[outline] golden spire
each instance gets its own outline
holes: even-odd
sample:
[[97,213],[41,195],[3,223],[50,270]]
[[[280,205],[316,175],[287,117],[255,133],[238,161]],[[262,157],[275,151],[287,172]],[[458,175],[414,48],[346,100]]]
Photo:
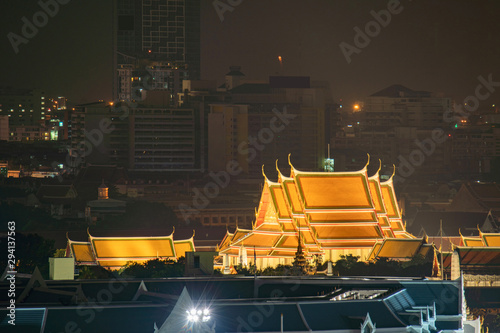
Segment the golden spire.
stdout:
[[392,181],[392,179],[394,176],[396,172],[396,167],[394,163],[393,166],[393,172],[390,178],[388,179]]

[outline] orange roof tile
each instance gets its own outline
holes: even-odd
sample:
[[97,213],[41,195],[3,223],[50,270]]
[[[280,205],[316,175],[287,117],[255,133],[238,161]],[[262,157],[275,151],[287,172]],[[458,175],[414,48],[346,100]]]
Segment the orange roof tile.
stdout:
[[421,248],[424,241],[423,239],[385,239],[379,249],[375,256],[375,257],[396,258],[411,258],[415,256]]
[[339,209],[362,208],[374,208],[373,203],[370,196],[368,188],[368,182],[365,174],[360,172],[351,174],[323,173],[314,173],[296,172],[295,179],[299,194],[303,198],[305,209]]
[[91,244],[88,242],[79,242],[68,240],[71,251],[71,253],[74,258],[76,263],[79,264],[86,264],[95,263],[95,260],[94,255],[92,251]]

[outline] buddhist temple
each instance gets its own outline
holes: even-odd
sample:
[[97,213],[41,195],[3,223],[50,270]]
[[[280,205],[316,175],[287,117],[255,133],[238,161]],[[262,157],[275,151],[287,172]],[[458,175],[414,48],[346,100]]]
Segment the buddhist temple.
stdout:
[[[253,263],[255,259],[258,268],[292,263],[298,252],[302,251],[306,259],[310,261],[317,255],[325,261],[340,259],[341,255],[353,254],[363,260],[376,256],[382,245],[389,252],[395,251],[411,242],[414,253],[427,252],[423,239],[417,239],[406,231],[394,191],[393,178],[394,174],[387,180],[382,182],[379,175],[380,169],[370,178],[367,173],[368,162],[360,171],[340,172],[306,172],[295,169],[289,159],[291,171],[290,177],[284,176],[276,166],[278,173],[278,181],[274,182],[268,179],[263,171],[264,185],[252,230],[236,229],[232,234],[229,230],[219,246],[219,253],[224,259],[224,266]],[[384,240],[398,240],[398,246],[384,245]]]
[[186,252],[191,251],[195,251],[194,240],[194,232],[191,238],[183,240],[173,240],[174,230],[171,235],[167,236],[153,237],[97,237],[93,236],[88,233],[88,242],[74,241],[68,238],[66,253],[66,257],[74,257],[76,265],[98,265],[110,269],[118,269],[131,262],[138,263],[143,263],[149,260],[156,259],[169,259],[176,260],[181,257],[185,257]]
[[464,236],[460,233],[460,245],[454,245],[452,251],[443,252],[443,268],[446,274],[453,279],[463,273],[467,284],[473,281],[477,282],[480,281],[485,283],[489,286],[496,286],[500,285],[500,256],[500,233],[484,233],[478,228],[479,232],[479,236]]
[[484,233],[478,228],[479,232],[479,236],[473,236],[465,237],[460,232],[462,243],[461,245],[468,247],[500,247],[500,233]]

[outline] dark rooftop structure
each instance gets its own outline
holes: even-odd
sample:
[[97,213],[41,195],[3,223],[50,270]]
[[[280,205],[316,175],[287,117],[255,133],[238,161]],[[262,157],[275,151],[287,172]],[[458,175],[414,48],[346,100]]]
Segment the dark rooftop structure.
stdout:
[[[283,313],[283,332],[330,332],[352,330],[358,331],[363,325],[384,329],[407,331],[410,327],[418,328],[426,324],[430,333],[448,329],[461,329],[463,296],[461,280],[451,281],[431,281],[415,279],[355,278],[340,278],[254,277],[200,278],[196,279],[178,278],[137,280],[133,279],[62,281],[39,281],[39,276],[37,281],[31,281],[31,286],[20,281],[19,290],[25,297],[16,304],[20,315],[16,332],[64,332],[68,324],[85,332],[99,332],[105,328],[106,332],[135,332],[149,330],[159,333],[168,332],[178,332],[171,326],[180,325],[187,328],[201,328],[202,323],[189,323],[185,312],[191,307],[209,307],[212,315],[207,324],[215,332],[280,332],[280,318]],[[5,332],[14,331],[7,323],[7,310],[1,309],[0,314],[0,331]],[[84,300],[103,299],[104,292],[112,296],[99,304],[99,311],[95,311],[95,305]],[[0,291],[8,287],[8,283],[1,283]],[[0,300],[5,301],[6,293],[0,295]]]
[[270,88],[269,84],[263,83],[244,83],[230,90],[231,94],[265,94],[270,93]]
[[478,235],[478,227],[484,232],[495,232],[499,229],[493,216],[487,212],[441,212],[419,211],[416,215],[411,224],[407,226],[408,231],[415,235],[421,236],[425,235],[430,236],[440,236],[440,221],[442,221],[443,237],[450,237],[459,236],[461,232],[463,236]]
[[310,88],[310,77],[306,76],[270,76],[269,79],[270,87],[274,89],[275,88]]
[[400,84],[395,84],[390,86],[371,95],[373,97],[388,97],[392,98],[411,97],[415,97],[419,98],[426,97],[431,97],[431,93],[426,91],[415,91],[404,86]]
[[226,76],[245,76],[241,71],[241,66],[230,66],[230,72],[227,73]]

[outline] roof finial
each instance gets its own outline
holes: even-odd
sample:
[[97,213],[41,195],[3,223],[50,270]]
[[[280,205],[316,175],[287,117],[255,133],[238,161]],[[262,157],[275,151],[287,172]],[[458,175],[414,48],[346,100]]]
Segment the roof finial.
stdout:
[[367,162],[365,166],[365,168],[367,168],[370,162],[370,155],[371,154],[367,153]]
[[379,167],[376,173],[379,173],[381,169],[382,165],[381,159],[379,159]]
[[195,229],[193,229],[193,233],[192,238],[194,238],[195,234]]
[[396,167],[394,163],[393,165],[393,172],[389,179],[389,180],[393,180],[392,179],[394,176],[396,172]]
[[289,153],[288,158],[288,162],[291,168],[290,173],[290,177],[295,177],[295,171],[294,171],[295,169],[292,164],[291,161],[291,153]]
[[278,182],[282,182],[282,176],[278,166],[278,160],[277,158],[275,163],[276,169],[278,173]]
[[172,236],[175,232],[175,226],[172,226],[173,229],[172,234]]
[[262,166],[262,174],[267,181],[267,178],[264,171],[264,163]]
[[89,227],[87,227],[87,233],[90,238],[91,236],[89,231]]

